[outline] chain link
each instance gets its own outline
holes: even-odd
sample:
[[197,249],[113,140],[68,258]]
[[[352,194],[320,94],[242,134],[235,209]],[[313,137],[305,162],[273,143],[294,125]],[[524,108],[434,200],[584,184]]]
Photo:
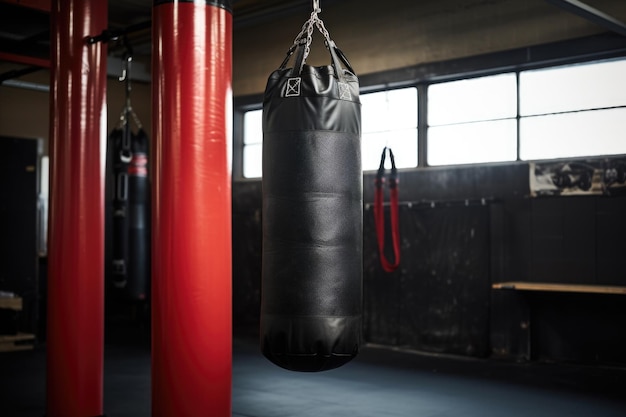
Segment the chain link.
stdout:
[[303,59],[304,62],[308,56],[310,52],[310,46],[312,42],[312,37],[315,26],[325,38],[325,45],[327,49],[331,47],[332,41],[330,35],[325,26],[323,22],[318,16],[318,11],[314,10],[311,14],[310,18],[306,21],[300,34],[296,37],[296,41],[294,41],[294,46],[303,36],[306,29],[306,41]]
[[313,32],[315,27],[318,29],[325,39],[325,46],[328,50],[334,42],[331,40],[330,35],[323,22],[318,16],[318,14],[322,9],[315,9],[315,7],[309,18],[303,25],[301,30],[295,38],[288,52],[287,59],[286,57],[284,65],[293,52],[304,42],[303,62],[306,60],[310,53],[310,47],[312,43]]

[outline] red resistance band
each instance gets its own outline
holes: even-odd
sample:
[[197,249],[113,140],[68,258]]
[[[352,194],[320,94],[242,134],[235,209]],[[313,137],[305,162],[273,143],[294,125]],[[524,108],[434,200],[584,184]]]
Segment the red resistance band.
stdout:
[[[392,272],[397,269],[400,262],[399,218],[398,211],[398,179],[394,156],[390,148],[385,147],[382,152],[380,164],[375,182],[375,190],[374,213],[379,253],[382,268],[387,272]],[[390,200],[391,230],[395,263],[390,263],[384,254],[385,238],[385,224],[383,202],[384,194],[383,185],[385,181],[384,175],[385,171],[384,165],[387,150],[388,149],[392,167],[390,175],[388,179]]]

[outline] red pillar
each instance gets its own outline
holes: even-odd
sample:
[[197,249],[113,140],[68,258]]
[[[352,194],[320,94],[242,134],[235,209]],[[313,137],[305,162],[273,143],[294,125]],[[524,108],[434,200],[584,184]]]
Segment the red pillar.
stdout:
[[107,1],[95,0],[58,0],[53,2],[51,13],[52,27],[51,82],[51,189],[49,243],[48,320],[47,347],[47,417],[92,417],[103,415],[104,263],[104,176],[106,125],[106,45],[101,43],[87,45],[86,37],[100,34],[107,26]]
[[230,151],[231,143],[232,15],[229,9],[230,1],[190,1],[156,0],[153,12],[153,150],[154,160],[152,288],[152,414],[157,417],[231,417],[232,316],[231,307],[231,180]]

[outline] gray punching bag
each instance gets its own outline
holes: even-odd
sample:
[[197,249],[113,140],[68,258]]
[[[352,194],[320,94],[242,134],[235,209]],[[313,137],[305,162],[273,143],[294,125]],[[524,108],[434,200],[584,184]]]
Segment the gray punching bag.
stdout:
[[[362,180],[361,157],[361,118],[358,80],[348,61],[330,38],[317,14],[313,12],[279,68],[270,75],[264,96],[263,115],[263,237],[260,341],[263,354],[273,363],[288,370],[313,372],[337,368],[357,356],[361,337],[362,281]],[[332,65],[317,67],[305,65],[314,25],[324,34]],[[293,68],[284,68],[293,54],[297,57]]]

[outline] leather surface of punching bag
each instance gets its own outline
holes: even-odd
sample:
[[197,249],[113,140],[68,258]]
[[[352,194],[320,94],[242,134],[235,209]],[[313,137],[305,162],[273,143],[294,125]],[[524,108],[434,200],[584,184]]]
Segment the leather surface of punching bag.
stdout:
[[109,232],[111,236],[111,278],[114,285],[127,297],[134,300],[148,299],[150,278],[150,204],[148,168],[148,150],[149,140],[144,130],[140,128],[135,134],[116,127],[109,135],[110,155],[112,159],[112,172],[106,181],[112,182],[111,223]]
[[123,288],[127,285],[128,270],[127,266],[128,260],[128,163],[130,162],[131,154],[130,144],[131,140],[131,134],[130,130],[116,128],[110,133],[108,142],[111,149],[112,163],[113,171],[111,181],[113,182],[112,207],[112,279],[115,286],[119,288]]
[[[328,38],[332,65],[315,67],[304,64],[304,42],[293,46],[282,66],[270,75],[264,97],[263,119],[263,233],[261,323],[261,346],[263,354],[271,361],[282,368],[298,371],[323,371],[341,366],[357,355],[361,336],[362,278],[362,215],[361,124],[358,80],[345,57]],[[298,52],[294,68],[283,68],[296,47]]]

